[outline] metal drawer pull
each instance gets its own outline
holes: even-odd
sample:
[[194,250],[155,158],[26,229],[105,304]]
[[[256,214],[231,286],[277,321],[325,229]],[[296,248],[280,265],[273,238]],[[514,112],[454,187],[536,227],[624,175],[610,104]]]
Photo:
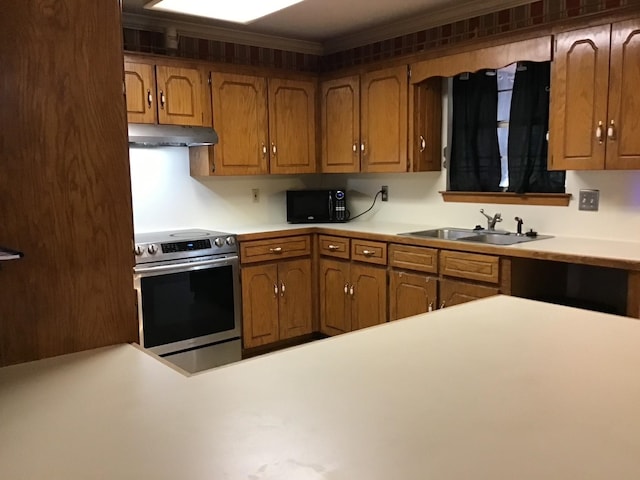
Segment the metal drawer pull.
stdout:
[[282,281],[281,283],[280,296],[283,297],[284,297],[285,291],[285,285]]
[[280,247],[274,247],[276,248],[271,248],[268,250],[272,253],[277,254],[282,252],[282,248]]
[[147,92],[147,96],[148,108],[151,108],[153,100],[153,98],[150,90],[148,88]]
[[598,140],[599,144],[603,144],[603,122],[601,121],[599,121],[598,126],[596,129],[596,139]]
[[336,245],[331,244],[326,248],[331,251],[335,251],[340,249],[340,247]]
[[278,287],[277,283],[274,283],[273,288],[274,286],[274,296],[277,297],[278,295]]
[[365,256],[373,256],[375,253],[375,251],[367,250],[366,249],[362,251],[362,254]]
[[421,153],[425,151],[426,147],[426,141],[424,136],[420,135],[419,137],[420,141],[419,146],[419,152]]

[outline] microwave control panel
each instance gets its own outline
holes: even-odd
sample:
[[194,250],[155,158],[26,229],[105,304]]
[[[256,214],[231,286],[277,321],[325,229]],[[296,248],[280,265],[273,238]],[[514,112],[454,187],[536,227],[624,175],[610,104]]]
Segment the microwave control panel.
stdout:
[[338,221],[346,221],[346,208],[345,195],[344,191],[336,190],[335,193],[335,219]]

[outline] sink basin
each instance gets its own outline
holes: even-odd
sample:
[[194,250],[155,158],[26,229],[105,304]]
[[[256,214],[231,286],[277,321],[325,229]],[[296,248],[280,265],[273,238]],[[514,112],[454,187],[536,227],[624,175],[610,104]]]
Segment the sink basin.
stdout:
[[467,237],[478,235],[478,232],[470,229],[444,228],[434,229],[414,232],[403,233],[400,235],[414,236],[428,238],[433,238],[449,240],[458,240]]
[[552,236],[542,235],[535,236],[518,235],[505,231],[491,231],[490,233],[486,230],[478,230],[447,227],[413,232],[401,233],[400,235],[447,240],[471,242],[494,245],[510,245],[548,238]]

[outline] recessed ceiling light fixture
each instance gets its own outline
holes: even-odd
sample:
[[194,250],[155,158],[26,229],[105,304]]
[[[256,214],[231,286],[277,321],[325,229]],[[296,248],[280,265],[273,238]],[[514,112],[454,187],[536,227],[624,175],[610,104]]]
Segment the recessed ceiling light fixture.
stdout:
[[293,5],[299,3],[304,0],[230,0],[222,1],[200,0],[153,0],[144,5],[145,9],[171,12],[204,17],[246,24],[265,16]]

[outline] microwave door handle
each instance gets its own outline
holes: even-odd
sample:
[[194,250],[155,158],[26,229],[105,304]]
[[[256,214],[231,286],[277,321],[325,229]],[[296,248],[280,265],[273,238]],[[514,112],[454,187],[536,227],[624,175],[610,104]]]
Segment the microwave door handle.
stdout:
[[328,197],[329,215],[329,219],[332,220],[333,220],[333,201],[332,194],[330,191]]

